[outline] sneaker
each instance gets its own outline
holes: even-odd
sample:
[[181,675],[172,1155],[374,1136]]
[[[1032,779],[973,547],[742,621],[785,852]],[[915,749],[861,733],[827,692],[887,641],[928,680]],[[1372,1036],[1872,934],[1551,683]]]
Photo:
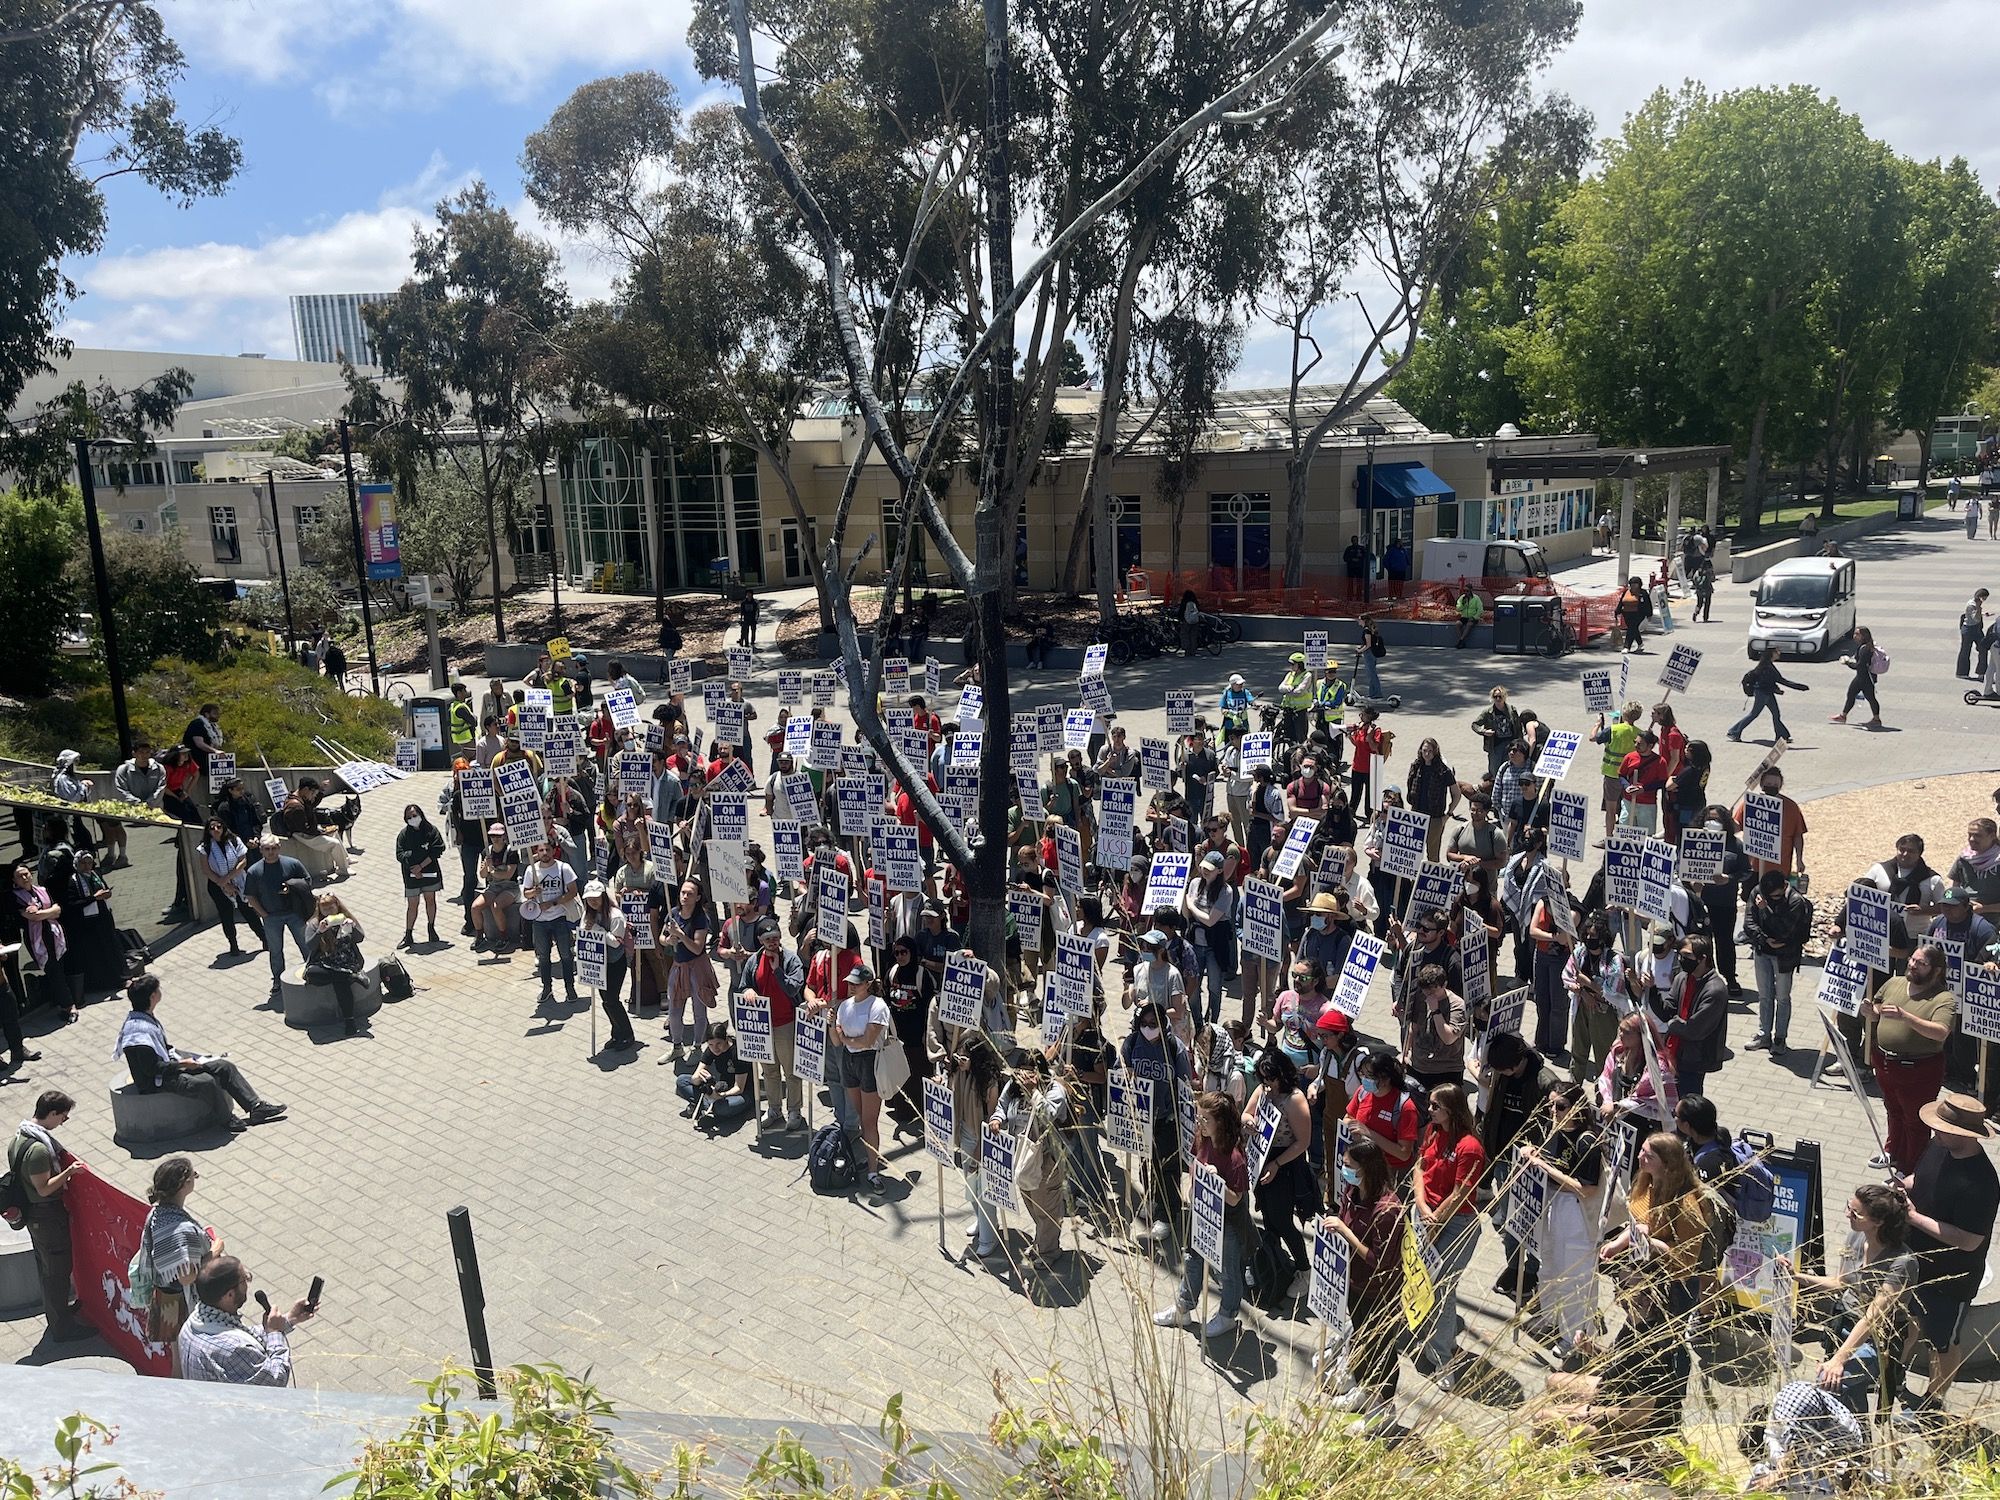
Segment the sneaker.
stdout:
[[1170,1236],[1171,1230],[1164,1220],[1155,1219],[1145,1232],[1144,1237],[1151,1241],[1158,1242],[1167,1240]]
[[1843,713],[1837,713],[1829,717],[1829,723],[1842,724],[1847,723],[1847,716]]
[[1878,1152],[1869,1159],[1868,1166],[1871,1170],[1886,1170],[1893,1165],[1892,1159],[1885,1153]]
[[782,1124],[782,1116],[777,1110],[770,1110],[761,1114],[758,1121],[759,1128],[766,1130],[775,1130],[780,1128]]
[[1290,1299],[1297,1299],[1306,1295],[1310,1287],[1311,1279],[1311,1270],[1309,1266],[1299,1270],[1290,1283],[1287,1294]]
[[246,1118],[250,1123],[255,1124],[277,1119],[286,1113],[287,1105],[279,1101],[263,1100],[247,1112]]
[[1240,1324],[1237,1316],[1218,1312],[1203,1325],[1202,1335],[1205,1340],[1215,1340],[1235,1332]]
[[1759,1033],[1745,1043],[1744,1051],[1767,1050],[1771,1044],[1770,1040],[1765,1034]]
[[870,1187],[878,1191],[886,1189],[890,1185],[890,1181],[886,1174],[878,1171],[867,1174],[867,1181]]
[[785,1123],[786,1132],[798,1132],[806,1129],[807,1123],[803,1116],[799,1114],[792,1114],[787,1119]]
[[1786,1041],[1782,1038],[1773,1038],[1770,1043],[1769,1051],[1772,1058],[1776,1059],[1785,1057],[1789,1050]]
[[1164,1328],[1177,1328],[1186,1326],[1191,1316],[1191,1310],[1176,1304],[1157,1311],[1152,1318],[1153,1325]]

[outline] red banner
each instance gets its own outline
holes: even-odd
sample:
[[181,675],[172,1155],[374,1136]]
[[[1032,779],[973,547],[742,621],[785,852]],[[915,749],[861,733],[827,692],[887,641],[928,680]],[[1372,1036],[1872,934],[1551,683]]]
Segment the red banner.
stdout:
[[129,1262],[139,1246],[148,1206],[105,1181],[86,1166],[67,1186],[63,1196],[70,1215],[74,1281],[82,1316],[114,1350],[140,1373],[165,1377],[173,1373],[169,1349],[146,1339],[143,1316],[128,1305],[126,1296]]

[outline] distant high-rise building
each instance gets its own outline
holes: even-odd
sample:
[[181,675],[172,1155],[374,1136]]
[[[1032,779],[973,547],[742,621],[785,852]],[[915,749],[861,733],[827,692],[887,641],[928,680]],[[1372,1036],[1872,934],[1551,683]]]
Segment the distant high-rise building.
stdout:
[[357,365],[376,365],[378,356],[361,315],[362,306],[390,301],[394,293],[345,293],[298,295],[289,297],[297,358],[304,361],[336,362],[344,358]]

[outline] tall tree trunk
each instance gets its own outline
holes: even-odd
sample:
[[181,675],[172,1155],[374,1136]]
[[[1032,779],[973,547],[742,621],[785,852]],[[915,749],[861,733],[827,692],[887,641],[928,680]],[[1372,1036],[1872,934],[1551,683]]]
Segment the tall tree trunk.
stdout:
[[1755,533],[1761,522],[1764,445],[1769,403],[1766,398],[1759,401],[1754,411],[1746,453],[1738,529],[1747,533]]
[[482,481],[481,488],[486,522],[496,643],[505,644],[507,640],[502,600],[502,590],[495,497],[495,477],[485,433],[482,428],[479,432],[479,443]]
[[1303,456],[1295,451],[1286,464],[1287,494],[1286,525],[1286,541],[1283,583],[1287,589],[1302,587],[1303,552],[1306,518],[1306,500],[1310,469]]
[[1933,446],[1933,429],[1935,424],[1932,423],[1920,431],[1919,446],[1918,487],[1920,498],[1919,504],[1921,509],[1922,501],[1921,497],[1927,496]]
[[1851,363],[1844,361],[1835,381],[1832,403],[1827,415],[1824,452],[1825,478],[1821,510],[1822,520],[1834,517],[1838,474],[1839,451],[1842,443],[1840,420],[1851,375]]
[[[1007,731],[1012,717],[1002,581],[1013,570],[1013,538],[1004,533],[1002,493],[1006,486],[1013,432],[1015,344],[1010,325],[995,339],[990,354],[985,413],[986,443],[975,522],[975,590],[972,602],[986,726],[980,765],[979,823],[983,836],[966,879],[969,913],[967,936],[970,948],[998,974],[1006,972],[1005,898],[1009,850],[1006,834],[1013,785]],[[987,252],[993,301],[999,305],[1013,290],[1012,244],[1013,216],[1009,154],[1011,106],[1007,0],[983,0],[988,91],[982,175],[987,206]]]
[[1116,618],[1116,545],[1108,514],[1109,469],[1116,453],[1118,423],[1122,415],[1131,347],[1131,330],[1138,281],[1157,235],[1153,225],[1140,225],[1129,243],[1117,290],[1110,334],[1101,364],[1102,390],[1090,462],[1076,518],[1065,577],[1073,595],[1087,533],[1096,542],[1096,581],[1100,618],[1107,626]]

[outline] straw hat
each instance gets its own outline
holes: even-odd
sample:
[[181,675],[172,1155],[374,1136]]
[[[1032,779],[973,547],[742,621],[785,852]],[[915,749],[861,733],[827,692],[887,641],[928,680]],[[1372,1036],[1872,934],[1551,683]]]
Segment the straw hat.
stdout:
[[1993,1127],[1986,1117],[1983,1104],[1978,1098],[1962,1093],[1947,1091],[1919,1109],[1920,1119],[1935,1132],[1962,1138],[1985,1139],[1994,1136]]

